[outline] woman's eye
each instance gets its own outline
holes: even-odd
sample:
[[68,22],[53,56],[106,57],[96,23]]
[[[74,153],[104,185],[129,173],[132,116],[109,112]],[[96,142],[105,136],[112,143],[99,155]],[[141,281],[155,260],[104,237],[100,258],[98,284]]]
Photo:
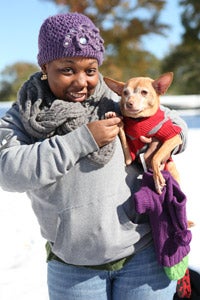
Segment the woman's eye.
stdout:
[[95,74],[96,73],[96,69],[88,69],[86,73],[87,73],[88,76],[91,76]]
[[70,68],[64,68],[62,71],[63,73],[68,74],[72,74],[73,72],[74,71]]

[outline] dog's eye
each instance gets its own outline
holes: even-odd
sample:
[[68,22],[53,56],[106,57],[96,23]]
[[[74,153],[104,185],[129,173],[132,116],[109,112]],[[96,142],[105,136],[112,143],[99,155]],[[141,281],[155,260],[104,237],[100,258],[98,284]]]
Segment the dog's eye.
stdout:
[[123,94],[125,97],[129,95],[129,93],[127,89],[125,89],[124,91],[123,89]]
[[148,93],[148,91],[146,90],[141,90],[141,94],[142,96],[146,96]]

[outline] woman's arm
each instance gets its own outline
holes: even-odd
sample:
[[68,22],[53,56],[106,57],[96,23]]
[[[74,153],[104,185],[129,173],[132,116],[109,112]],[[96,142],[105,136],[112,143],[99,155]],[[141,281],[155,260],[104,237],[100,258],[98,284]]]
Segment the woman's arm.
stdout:
[[58,135],[39,141],[35,141],[32,137],[27,134],[19,118],[19,114],[15,108],[12,108],[0,122],[0,185],[4,190],[23,192],[32,189],[36,189],[54,182],[59,178],[66,174],[80,159],[97,150],[112,141],[118,133],[119,129],[118,125],[121,121],[120,117],[107,120],[98,120],[82,126],[62,136]]
[[178,125],[182,130],[180,134],[182,140],[182,144],[176,147],[172,153],[173,154],[175,154],[180,153],[184,151],[187,145],[188,135],[188,128],[186,122],[181,118],[176,110],[172,110],[164,106],[161,106],[161,109],[164,110],[174,124]]
[[13,108],[6,114],[8,115],[0,120],[0,185],[4,190],[13,191],[24,192],[30,189],[36,189],[44,185],[46,185],[56,181],[56,179],[66,174],[71,167],[80,159],[86,156],[90,153],[98,150],[98,146],[88,128],[85,124],[74,131],[62,136],[57,135],[44,140],[35,142],[26,134],[15,110]]

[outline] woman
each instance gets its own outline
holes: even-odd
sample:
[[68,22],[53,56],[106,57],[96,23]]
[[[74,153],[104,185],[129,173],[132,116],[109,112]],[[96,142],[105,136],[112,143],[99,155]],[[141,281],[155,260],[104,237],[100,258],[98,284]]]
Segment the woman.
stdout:
[[[139,175],[142,171],[137,163],[125,168],[123,154],[118,135],[121,119],[117,117],[108,120],[104,119],[105,113],[111,110],[118,110],[117,103],[118,98],[105,84],[97,68],[102,64],[104,51],[103,41],[97,28],[86,16],[76,13],[51,16],[42,24],[39,35],[38,63],[42,71],[32,75],[19,91],[17,101],[1,121],[0,139],[1,143],[0,160],[0,181],[2,189],[15,192],[26,192],[31,200],[32,206],[40,225],[42,235],[47,241],[48,279],[49,296],[51,300],[77,299],[84,300],[104,299],[123,300],[140,299],[171,300],[175,291],[176,281],[170,282],[156,260],[151,233],[147,218],[139,216],[135,213],[131,194],[138,190],[140,183]],[[186,129],[185,124],[174,112],[168,112],[175,123],[182,127],[182,145],[178,150],[184,150]]]

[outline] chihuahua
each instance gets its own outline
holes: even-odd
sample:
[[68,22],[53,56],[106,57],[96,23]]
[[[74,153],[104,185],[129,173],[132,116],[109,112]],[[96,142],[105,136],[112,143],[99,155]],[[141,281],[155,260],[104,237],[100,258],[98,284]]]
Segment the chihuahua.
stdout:
[[[112,90],[121,96],[120,104],[120,108],[123,118],[123,125],[120,129],[119,135],[121,140],[122,146],[124,152],[126,165],[128,165],[144,151],[146,146],[144,142],[141,141],[141,136],[151,138],[155,137],[161,144],[160,148],[155,151],[151,160],[151,168],[152,168],[156,191],[157,191],[160,195],[165,184],[165,181],[161,171],[161,166],[166,160],[168,155],[172,152],[174,148],[182,143],[180,135],[181,129],[178,125],[173,124],[165,112],[160,106],[160,95],[165,94],[172,82],[173,78],[173,72],[169,72],[162,75],[158,78],[154,80],[147,77],[135,77],[130,79],[125,83],[114,80],[110,78],[104,77],[104,81],[109,87]],[[166,168],[179,183],[179,174],[174,163],[171,158],[167,164],[166,162]],[[106,115],[107,118],[115,116],[115,112],[108,112]]]

